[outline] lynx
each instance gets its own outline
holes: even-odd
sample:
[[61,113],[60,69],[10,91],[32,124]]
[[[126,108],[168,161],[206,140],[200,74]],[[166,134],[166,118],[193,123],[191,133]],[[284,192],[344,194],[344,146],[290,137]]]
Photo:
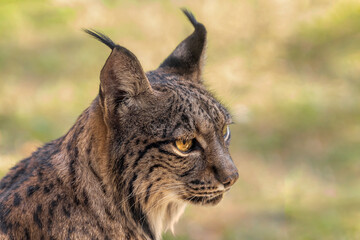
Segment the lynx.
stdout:
[[232,122],[230,114],[204,87],[201,76],[206,44],[206,29],[188,10],[182,10],[195,28],[193,33],[180,43],[156,70],[145,73],[135,55],[125,48],[116,44],[108,37],[96,31],[90,30],[85,31],[109,47],[112,51],[101,71],[99,93],[88,108],[82,113],[69,131],[63,136],[44,145],[27,158],[16,164],[0,182],[0,239],[128,239],[159,240],[163,231],[173,228],[187,204],[214,205],[218,203],[238,178],[238,172],[229,154],[230,131],[229,126]]

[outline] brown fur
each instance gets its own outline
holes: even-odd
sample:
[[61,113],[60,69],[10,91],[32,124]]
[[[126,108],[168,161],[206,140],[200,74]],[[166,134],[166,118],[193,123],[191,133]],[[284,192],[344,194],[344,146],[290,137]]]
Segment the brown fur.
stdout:
[[[237,179],[238,174],[228,151],[229,137],[224,138],[222,129],[232,122],[228,111],[208,93],[202,84],[201,77],[201,67],[205,51],[206,31],[203,25],[195,20],[191,13],[184,11],[194,26],[195,32],[182,42],[157,70],[145,73],[136,57],[128,50],[115,44],[105,36],[94,32],[89,33],[112,48],[112,52],[106,62],[101,72],[99,94],[88,108],[81,115],[66,135],[45,145],[13,167],[0,183],[0,239],[160,239],[162,231],[172,227],[183,211],[186,203],[201,204],[217,204],[224,194]],[[175,145],[176,139],[193,139],[193,147],[187,152],[180,152]]]

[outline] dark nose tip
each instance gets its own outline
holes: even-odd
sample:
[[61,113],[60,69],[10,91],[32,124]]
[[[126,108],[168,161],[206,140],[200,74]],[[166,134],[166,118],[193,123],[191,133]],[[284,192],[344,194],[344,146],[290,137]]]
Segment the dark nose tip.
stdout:
[[225,178],[222,182],[222,184],[223,184],[225,188],[232,186],[237,180],[239,177],[239,175],[237,171],[236,172],[229,176]]
[[215,175],[219,182],[223,184],[225,188],[232,186],[237,180],[239,177],[239,175],[237,169],[233,163],[231,162],[230,166],[220,168],[215,166],[213,167],[213,171]]

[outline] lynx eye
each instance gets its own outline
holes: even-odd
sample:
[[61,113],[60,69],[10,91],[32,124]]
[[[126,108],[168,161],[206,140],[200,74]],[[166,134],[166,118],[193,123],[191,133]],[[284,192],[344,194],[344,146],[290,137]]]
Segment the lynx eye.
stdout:
[[225,142],[226,141],[229,139],[230,135],[230,130],[228,125],[225,125],[222,132]]
[[191,139],[179,139],[175,141],[175,144],[178,150],[182,151],[180,152],[185,152],[189,151],[192,146],[193,142],[193,140]]

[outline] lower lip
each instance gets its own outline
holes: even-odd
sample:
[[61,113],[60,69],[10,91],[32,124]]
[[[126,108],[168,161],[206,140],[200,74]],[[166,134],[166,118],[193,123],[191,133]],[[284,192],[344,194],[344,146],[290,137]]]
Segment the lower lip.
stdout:
[[193,203],[198,204],[204,204],[202,205],[211,204],[217,204],[222,199],[222,195],[224,194],[220,194],[216,196],[211,198],[203,197],[198,197],[194,198],[194,197],[185,198],[185,200],[186,200]]

